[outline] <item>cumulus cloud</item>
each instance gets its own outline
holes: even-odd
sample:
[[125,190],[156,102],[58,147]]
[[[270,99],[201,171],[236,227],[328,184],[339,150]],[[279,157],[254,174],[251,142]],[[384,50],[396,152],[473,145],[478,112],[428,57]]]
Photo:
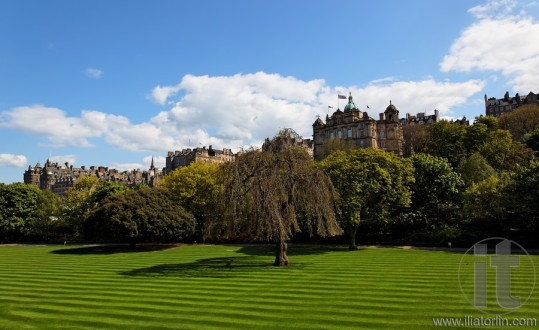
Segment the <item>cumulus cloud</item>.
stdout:
[[[312,124],[318,115],[324,117],[329,105],[337,109],[337,94],[352,92],[355,102],[362,111],[368,111],[370,116],[377,118],[379,112],[383,112],[391,99],[404,116],[405,112],[431,111],[436,108],[443,113],[450,114],[452,108],[467,102],[468,98],[482,89],[484,82],[477,80],[459,82],[439,81],[429,78],[419,81],[400,81],[393,79],[380,79],[362,87],[329,86],[321,79],[306,81],[291,77],[260,72],[216,77],[187,75],[173,88],[182,91],[182,97],[166,111],[162,111],[146,122],[132,124],[128,118],[96,111],[83,110],[79,117],[68,116],[63,110],[37,105],[15,108],[2,114],[0,125],[45,137],[55,146],[70,145],[92,147],[91,139],[101,137],[110,144],[122,149],[138,151],[164,152],[190,146],[211,145],[215,148],[231,148],[236,150],[245,145],[260,145],[265,138],[275,135],[281,128],[290,127],[306,138],[312,135]],[[344,100],[340,103],[341,109],[346,104]],[[146,158],[143,168],[150,162]],[[140,164],[128,164],[130,168]]]
[[27,159],[24,155],[4,154],[0,154],[0,167],[22,167],[27,164]]
[[161,168],[166,166],[166,157],[162,156],[154,156],[150,155],[143,158],[143,164],[148,168],[150,168],[151,162],[153,157],[154,162],[154,166],[157,168]]
[[485,5],[472,8],[470,12],[479,19],[464,30],[451,47],[450,53],[444,57],[440,67],[443,72],[454,71],[469,72],[473,70],[486,71],[499,71],[507,78],[515,91],[527,92],[536,89],[539,84],[539,44],[535,40],[539,32],[539,24],[531,17],[526,17],[525,11],[511,15],[517,5],[515,1],[489,1]]
[[49,157],[49,160],[56,163],[63,164],[67,162],[68,163],[72,165],[75,164],[76,160],[76,156],[71,154],[67,154],[69,155],[56,155]]
[[163,105],[165,104],[168,98],[176,94],[181,88],[178,84],[178,86],[164,86],[162,87],[159,85],[152,90],[152,92],[148,98],[157,103]]
[[149,169],[151,164],[152,156],[154,160],[154,166],[157,168],[162,168],[166,166],[166,158],[163,156],[154,156],[150,155],[143,158],[141,162],[135,163],[112,163],[110,167],[117,169],[120,171],[126,171],[139,169],[144,171]]
[[98,79],[103,75],[103,71],[99,69],[91,68],[89,68],[84,71],[84,72],[87,77],[94,79]]

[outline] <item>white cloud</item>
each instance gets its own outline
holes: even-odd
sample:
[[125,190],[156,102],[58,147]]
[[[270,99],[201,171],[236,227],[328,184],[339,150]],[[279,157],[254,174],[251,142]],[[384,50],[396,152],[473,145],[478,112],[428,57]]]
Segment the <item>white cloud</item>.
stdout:
[[154,162],[154,166],[157,168],[161,168],[166,166],[166,157],[162,156],[154,156],[150,155],[143,158],[143,162],[146,167],[149,168],[150,168],[151,162],[153,157]]
[[151,94],[148,98],[157,103],[163,105],[165,104],[168,98],[176,94],[181,88],[179,85],[175,86],[166,86],[162,87],[158,85],[153,89]]
[[27,164],[27,159],[24,155],[4,154],[0,154],[0,167],[8,166],[11,167],[22,167]]
[[120,171],[128,171],[140,169],[141,170],[145,170],[146,168],[143,164],[139,163],[115,163],[115,162],[111,164],[110,169],[116,169]]
[[[483,71],[499,71],[509,79],[509,83],[515,91],[526,93],[537,88],[539,84],[539,44],[536,37],[539,33],[539,24],[531,17],[524,17],[520,15],[509,15],[516,5],[516,1],[490,1],[486,5],[475,7],[469,10],[480,19],[464,30],[457,40],[453,43],[449,54],[445,56],[440,66],[443,72],[454,71],[470,72],[474,70]],[[504,15],[497,15],[498,11]],[[492,11],[491,15],[487,14]]]
[[103,71],[99,69],[91,68],[89,68],[84,71],[84,72],[87,77],[94,79],[99,79],[103,75]]
[[[79,117],[70,117],[63,110],[36,105],[16,108],[3,112],[0,125],[47,138],[53,146],[73,145],[83,147],[91,147],[90,139],[102,137],[110,144],[124,150],[159,152],[173,151],[190,146],[211,145],[215,148],[231,148],[236,150],[245,145],[260,145],[265,138],[273,136],[282,128],[291,127],[308,139],[312,134],[312,124],[318,115],[324,117],[328,104],[337,109],[337,95],[351,91],[355,102],[362,111],[367,111],[374,118],[388,106],[390,98],[404,116],[406,112],[413,113],[437,109],[444,113],[450,113],[453,107],[466,103],[469,97],[481,90],[485,83],[478,80],[454,83],[446,81],[442,82],[429,78],[419,81],[399,81],[387,78],[372,82],[365,87],[329,87],[322,78],[304,82],[296,78],[260,72],[252,74],[241,74],[215,77],[186,75],[177,86],[184,95],[167,111],[162,111],[146,122],[134,124],[127,118],[101,112],[84,110]],[[127,164],[131,169],[139,165],[143,168],[149,167],[149,160],[145,159],[143,163]],[[344,107],[346,101],[342,100],[339,106]]]
[[67,154],[69,155],[56,155],[49,157],[49,159],[51,162],[55,162],[61,164],[63,164],[67,162],[71,165],[75,164],[76,160],[76,156],[71,154]]
[[116,162],[111,164],[110,168],[118,169],[120,171],[131,171],[129,170],[139,169],[143,171],[149,169],[151,164],[152,156],[154,159],[154,166],[157,168],[161,168],[165,167],[166,163],[166,158],[163,156],[154,156],[150,155],[145,157],[144,157],[140,163],[118,163]]
[[505,16],[511,13],[517,5],[517,0],[490,0],[483,5],[479,5],[472,8],[467,11],[471,13],[475,16],[480,19]]

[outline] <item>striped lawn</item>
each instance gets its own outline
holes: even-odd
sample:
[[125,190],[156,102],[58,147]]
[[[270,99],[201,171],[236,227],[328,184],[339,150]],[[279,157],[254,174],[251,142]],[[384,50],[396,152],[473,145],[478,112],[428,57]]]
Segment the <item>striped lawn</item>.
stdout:
[[[292,246],[289,251],[291,266],[287,268],[272,267],[273,253],[270,247],[212,246],[182,246],[162,251],[105,253],[96,248],[45,246],[0,246],[0,329],[23,328],[180,328],[204,329],[243,328],[253,329],[268,328],[404,329],[433,328],[432,317],[485,317],[466,301],[459,287],[458,270],[462,253],[384,248],[371,248],[352,252],[342,248]],[[539,294],[536,290],[526,305],[507,317],[539,317]],[[525,292],[532,281],[528,272],[521,272],[512,277],[514,294]],[[471,289],[469,269],[463,274],[464,290]],[[493,288],[489,287],[489,304],[493,302]],[[539,256],[532,256],[535,264],[539,266]]]

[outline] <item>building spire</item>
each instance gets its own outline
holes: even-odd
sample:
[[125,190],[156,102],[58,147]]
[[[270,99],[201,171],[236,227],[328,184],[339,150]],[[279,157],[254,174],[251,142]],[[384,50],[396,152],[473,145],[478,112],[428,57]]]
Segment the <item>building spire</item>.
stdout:
[[153,170],[155,168],[154,165],[154,159],[152,154],[151,167],[150,165],[150,170]]

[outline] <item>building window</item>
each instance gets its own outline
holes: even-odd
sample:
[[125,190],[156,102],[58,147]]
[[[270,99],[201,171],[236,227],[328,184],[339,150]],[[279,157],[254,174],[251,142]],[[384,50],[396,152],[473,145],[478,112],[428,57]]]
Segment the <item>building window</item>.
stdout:
[[362,128],[360,132],[360,137],[364,137],[364,131]]
[[385,138],[385,132],[384,131],[380,131],[380,136],[381,138]]
[[365,146],[365,144],[364,140],[360,140],[360,146],[363,147]]
[[340,128],[338,131],[338,136],[341,140],[342,138],[342,131]]
[[385,148],[385,142],[383,141],[380,142],[380,147],[383,148]]
[[348,128],[347,131],[347,136],[348,138],[352,138],[352,128]]
[[330,133],[330,138],[334,138],[334,133],[332,130]]

